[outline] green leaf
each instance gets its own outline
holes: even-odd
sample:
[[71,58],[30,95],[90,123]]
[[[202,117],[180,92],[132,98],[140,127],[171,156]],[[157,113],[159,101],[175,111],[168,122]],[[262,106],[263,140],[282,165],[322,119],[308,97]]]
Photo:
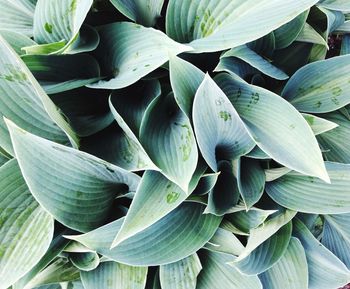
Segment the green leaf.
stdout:
[[201,263],[197,254],[193,254],[193,255],[173,263],[160,266],[159,275],[160,273],[160,281],[162,289],[196,289],[197,277],[202,269]]
[[305,174],[315,176],[328,182],[329,178],[323,162],[322,156],[316,139],[311,129],[303,117],[295,108],[282,98],[272,92],[260,87],[248,84],[237,77],[222,73],[218,75],[215,79],[226,94],[242,118],[258,146],[275,160],[285,166]]
[[108,80],[102,80],[95,84],[89,85],[89,87],[97,88],[116,89],[126,87],[134,83],[165,63],[169,60],[169,54],[178,54],[192,49],[190,47],[180,44],[172,40],[160,31],[152,28],[146,28],[140,25],[128,22],[117,22],[100,27],[98,31],[101,39],[100,44],[96,51],[100,58],[100,63],[105,69],[107,75],[112,79]]
[[317,137],[321,146],[325,151],[324,155],[327,160],[336,162],[345,163],[350,163],[350,152],[349,148],[346,144],[350,141],[350,126],[349,119],[340,112],[333,112],[323,116],[328,120],[340,125],[331,131],[326,132]]
[[244,247],[240,241],[236,236],[226,229],[218,228],[218,229],[214,235],[205,246],[204,248],[215,252],[219,252],[229,254],[236,256],[238,256],[244,249]]
[[166,177],[178,185],[187,193],[189,189],[189,184],[197,165],[198,159],[198,154],[196,142],[190,121],[187,116],[183,113],[177,105],[173,97],[172,93],[166,96],[162,95],[153,100],[145,112],[140,129],[140,140],[146,151],[152,160]]
[[273,266],[269,269],[263,273],[259,275],[259,277],[263,285],[264,289],[279,289],[283,288],[294,289],[308,289],[308,266],[305,254],[303,247],[298,239],[292,237],[289,243],[289,245],[285,253],[279,261]]
[[[289,223],[292,218],[296,215],[296,211],[286,210],[277,213],[269,219],[259,226],[250,230],[250,234],[249,237],[248,242],[245,248],[239,256],[235,261],[236,262],[243,260],[248,257],[251,253],[271,237],[277,233],[281,228]],[[286,226],[283,231],[288,229],[288,226]]]
[[144,173],[122,226],[112,244],[113,248],[123,241],[148,228],[177,207],[187,198],[187,194],[178,186],[167,179],[159,172],[149,170]]
[[156,98],[161,95],[161,88],[160,84],[158,80],[150,80],[148,81],[140,81],[131,86],[126,88],[113,91],[110,97],[110,108],[116,120],[121,128],[132,138],[138,139],[140,131],[141,123],[144,116],[146,110],[150,103]]
[[[159,81],[140,81],[131,87],[118,90],[112,93],[109,100],[110,109],[115,119],[120,127],[124,132],[124,137],[127,143],[127,147],[124,149],[127,155],[123,155],[122,159],[115,159],[116,163],[122,163],[124,168],[131,170],[142,170],[147,169],[160,170],[152,161],[139,141],[141,123],[146,110],[149,104],[161,93]],[[133,98],[129,96],[133,94]],[[121,148],[119,151],[123,151]]]
[[0,0],[0,5],[1,9],[0,14],[0,25],[1,29],[3,29],[23,34],[30,37],[33,36],[33,20],[36,1],[30,0],[10,0],[12,1],[4,0]]
[[55,236],[52,241],[48,249],[45,254],[35,266],[25,275],[20,279],[13,285],[13,289],[26,289],[31,288],[31,280],[54,260],[66,247],[71,241],[64,238],[61,236],[68,231],[63,231]]
[[335,289],[344,286],[350,282],[350,272],[342,262],[326,248],[316,239],[302,222],[297,219],[293,223],[293,235],[299,239],[304,248],[308,264],[309,278],[309,289]]
[[245,206],[242,206],[240,211],[235,212],[231,214],[226,215],[225,218],[226,219],[239,230],[248,234],[250,230],[256,228],[260,225],[264,223],[267,218],[271,215],[277,211],[273,210],[264,210],[252,207],[247,212]]
[[96,269],[99,264],[100,264],[100,260],[98,254],[95,252],[80,252],[78,253],[71,253],[69,254],[69,258],[73,265],[82,271],[90,271]]
[[238,161],[236,170],[237,176],[237,182],[239,190],[245,204],[247,210],[249,210],[253,205],[259,201],[263,194],[265,185],[265,173],[261,166],[259,161],[254,159],[241,157]]
[[266,171],[265,169],[266,181],[269,182],[273,181],[287,174],[292,171],[292,170],[286,167],[281,167],[279,168],[268,169]]
[[7,43],[0,35],[0,52],[1,56],[0,63],[0,144],[8,153],[13,153],[9,135],[5,124],[2,117],[7,117],[25,129],[45,138],[61,143],[68,143],[69,141],[66,135],[60,128],[65,131],[75,146],[77,146],[78,140],[71,129],[49,97],[45,93],[23,62],[11,47]]
[[290,241],[292,230],[292,223],[290,222],[281,228],[274,234],[247,255],[243,253],[231,264],[237,268],[241,273],[248,275],[254,275],[259,274],[269,269],[281,259],[287,249],[288,245]]
[[[230,57],[234,57],[238,58],[242,60],[263,73],[269,76],[278,80],[284,80],[289,78],[289,76],[281,70],[274,66],[258,54],[245,45],[243,45],[232,49],[224,53],[220,58]],[[218,69],[215,70],[218,71]]]
[[340,11],[345,12],[350,12],[350,5],[348,1],[346,0],[321,0],[318,5],[325,8],[332,10]]
[[325,220],[323,230],[322,240],[322,244],[324,245],[331,251],[350,269],[350,221],[349,223],[350,218],[350,214],[338,214],[336,215],[324,215]]
[[52,94],[74,89],[96,81],[100,76],[100,70],[99,65],[93,57],[87,54],[81,54],[79,55],[26,55],[21,58],[47,93]]
[[75,41],[85,18],[93,2],[92,0],[83,1],[79,0],[55,0],[51,1],[41,0],[37,1],[34,17],[34,40],[39,44],[43,44],[52,43],[64,40],[66,45],[62,50],[65,50],[71,43]]
[[192,202],[183,203],[183,204],[154,224],[148,228],[119,244],[116,248],[110,249],[112,243],[123,222],[123,218],[118,220],[97,229],[86,234],[78,236],[67,236],[67,238],[73,239],[79,242],[105,256],[115,261],[134,266],[150,266],[161,265],[176,262],[191,255],[204,246],[205,243],[211,239],[218,227],[222,218],[207,214],[203,215],[204,206],[200,204]]
[[331,214],[346,213],[350,212],[349,181],[350,183],[350,165],[330,162],[326,162],[326,167],[330,177],[331,183],[327,184],[320,180],[312,177],[304,176],[295,172],[291,172],[272,182],[266,183],[266,190],[269,196],[277,203],[287,208],[296,210],[307,213],[324,214]]
[[307,10],[302,13],[289,22],[280,27],[273,32],[275,37],[275,48],[278,49],[282,49],[287,47],[292,44],[298,36],[299,34],[302,30],[306,22],[306,20],[309,14],[309,10]]
[[9,287],[33,268],[39,261],[48,249],[53,236],[54,225],[53,218],[46,212],[42,209],[32,196],[29,191],[22,176],[16,160],[14,159],[9,161],[0,168],[0,288],[5,289]]
[[282,96],[292,103],[297,109],[304,112],[319,113],[334,111],[350,103],[350,98],[347,93],[347,92],[350,87],[350,83],[346,73],[350,66],[350,56],[348,55],[334,57],[323,61],[318,61],[307,65],[298,70],[290,79],[286,85],[282,93]]
[[94,229],[104,223],[113,205],[113,200],[117,195],[125,190],[125,184],[129,191],[135,191],[139,181],[138,176],[83,152],[52,142],[29,133],[16,126],[13,122],[7,121],[16,155],[24,177],[31,192],[38,202],[59,221],[68,227],[84,232]]
[[110,0],[113,5],[123,14],[130,19],[139,23],[146,26],[153,26],[156,22],[157,18],[161,16],[161,12],[164,0],[148,0],[144,1],[134,0]]
[[15,51],[18,55],[21,55],[25,53],[22,49],[22,48],[26,46],[35,45],[36,43],[28,37],[20,33],[12,31],[0,29],[0,34],[6,41]]
[[[211,52],[223,50],[238,46],[257,39],[280,27],[290,21],[301,13],[318,2],[314,0],[298,1],[287,0],[283,2],[276,0],[271,1],[265,0],[257,2],[253,0],[244,1],[244,2],[225,0],[197,0],[193,1],[187,0],[170,0],[167,11],[166,20],[166,30],[168,35],[177,41],[182,42],[189,42],[196,52]],[[259,25],[262,21],[265,25]],[[188,19],[184,23],[183,19]],[[256,29],[258,24],[260,29]],[[245,33],[241,33],[244,29]]]
[[205,75],[202,71],[195,66],[188,62],[180,58],[175,56],[171,56],[169,62],[169,66],[170,80],[171,84],[174,94],[175,99],[179,106],[186,115],[191,119],[193,102],[196,92],[198,88],[204,79]]
[[38,274],[30,281],[25,288],[31,288],[36,287],[41,285],[45,285],[64,282],[71,281],[79,279],[79,270],[75,267],[72,264],[67,258],[58,258],[54,261],[42,271]]
[[315,135],[319,135],[331,130],[332,130],[338,127],[339,125],[335,122],[322,118],[309,114],[304,113],[302,114],[305,119],[306,120],[313,131]]
[[225,161],[220,161],[218,165],[218,170],[220,173],[217,178],[217,180],[213,188],[209,193],[208,204],[206,208],[205,213],[210,213],[219,216],[221,216],[229,212],[238,202],[240,196],[236,178],[234,175],[234,170],[231,162]]
[[329,49],[327,42],[312,26],[307,23],[306,22],[302,30],[296,39],[296,41],[304,42],[322,45]]
[[83,283],[85,289],[108,289],[110,288],[127,289],[131,288],[136,289],[144,289],[145,287],[148,268],[146,267],[132,267],[127,265],[121,264],[114,262],[102,262],[96,269],[92,271],[86,272],[81,272],[82,283]]
[[221,160],[233,160],[247,153],[254,147],[254,143],[243,123],[236,111],[225,94],[207,74],[196,93],[193,106],[193,118],[194,128],[199,148],[204,158],[212,170],[218,172],[218,166],[217,162]]
[[232,261],[232,256],[230,255],[204,250],[201,259],[203,268],[201,272],[198,277],[197,289],[221,289],[225,288],[236,289],[262,289],[262,285],[259,280],[257,276],[247,276],[242,274],[235,268],[227,264],[228,262]]

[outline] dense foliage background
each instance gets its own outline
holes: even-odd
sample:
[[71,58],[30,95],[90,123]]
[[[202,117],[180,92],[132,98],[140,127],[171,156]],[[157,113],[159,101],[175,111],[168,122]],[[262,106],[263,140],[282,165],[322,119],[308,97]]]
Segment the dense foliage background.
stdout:
[[350,2],[346,0],[132,0],[0,0],[0,289],[66,289],[145,289],[335,289],[350,283],[350,13]]

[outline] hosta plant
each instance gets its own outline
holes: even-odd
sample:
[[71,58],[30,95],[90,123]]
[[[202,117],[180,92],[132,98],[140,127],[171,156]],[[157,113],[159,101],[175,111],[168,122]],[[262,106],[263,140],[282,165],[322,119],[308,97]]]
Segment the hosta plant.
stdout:
[[350,283],[350,4],[347,0],[57,0],[0,0],[0,289],[56,289],[60,288],[89,289],[336,289]]

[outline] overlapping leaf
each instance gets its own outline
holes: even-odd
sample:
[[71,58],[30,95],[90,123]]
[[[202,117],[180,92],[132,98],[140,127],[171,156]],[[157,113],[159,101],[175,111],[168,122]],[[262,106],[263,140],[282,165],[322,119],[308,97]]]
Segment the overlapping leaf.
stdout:
[[6,121],[10,130],[15,153],[25,179],[31,192],[39,203],[59,221],[69,227],[81,231],[88,231],[101,225],[106,219],[113,205],[112,201],[118,193],[122,193],[126,190],[135,191],[139,181],[138,176],[90,155],[55,143],[26,132],[11,122]]
[[[195,0],[197,1],[183,0],[170,0],[169,3],[166,16],[166,26],[167,34],[174,39],[180,42],[189,42],[196,52],[208,52],[219,51],[238,46],[257,39],[278,28],[318,2],[313,0],[297,2],[290,0],[282,2],[278,1],[261,1],[257,2],[252,0],[242,2],[226,0],[215,1]],[[264,23],[257,28],[258,23]],[[185,17],[188,21],[182,21]]]
[[203,246],[214,234],[217,229],[222,218],[211,215],[203,215],[204,206],[197,203],[184,203],[176,209],[166,216],[145,230],[122,242],[114,248],[110,249],[112,243],[123,222],[123,218],[83,235],[68,237],[81,243],[103,255],[115,261],[135,266],[149,266],[166,264],[178,261],[193,254]]
[[45,253],[49,246],[53,235],[54,226],[53,219],[47,212],[43,210],[31,195],[25,182],[21,174],[17,161],[13,159],[0,168],[0,288],[5,289],[14,283],[29,271],[41,258]]
[[126,87],[134,83],[146,75],[162,65],[169,60],[169,54],[178,54],[192,49],[188,46],[182,45],[170,39],[163,33],[152,28],[146,28],[140,25],[127,22],[118,22],[100,27],[98,31],[101,38],[101,43],[96,52],[100,55],[101,63],[104,65],[105,71],[110,80],[102,80],[89,87],[99,88],[116,89]]
[[1,117],[0,122],[0,146],[4,148],[7,152],[12,153],[12,149],[9,135],[3,120],[4,116],[14,121],[23,128],[48,139],[61,143],[69,143],[68,139],[64,132],[59,127],[65,131],[76,146],[78,141],[76,137],[67,123],[57,110],[55,106],[40,86],[23,62],[0,35],[0,52],[1,56],[0,63],[0,113]]
[[[277,95],[269,91],[257,86],[250,85],[241,80],[227,74],[219,74],[215,79],[226,94],[242,118],[258,146],[266,153],[280,163],[292,169],[308,175],[316,176],[328,182],[329,180],[322,158],[321,152],[312,131],[303,117],[286,101]],[[298,142],[294,141],[298,138]]]
[[330,177],[331,183],[327,184],[322,181],[310,176],[309,177],[293,172],[291,172],[272,182],[266,183],[266,191],[273,200],[284,207],[308,213],[325,214],[347,213],[350,212],[349,182],[350,174],[350,165],[337,163],[327,162],[326,167]]

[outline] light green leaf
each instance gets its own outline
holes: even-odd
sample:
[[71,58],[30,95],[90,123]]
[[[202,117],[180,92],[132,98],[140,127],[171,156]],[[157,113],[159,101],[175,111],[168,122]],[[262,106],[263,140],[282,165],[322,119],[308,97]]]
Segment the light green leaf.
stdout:
[[204,248],[215,252],[219,252],[229,254],[236,256],[238,256],[244,249],[244,247],[238,238],[233,234],[230,231],[220,228],[219,227],[215,234],[205,246]]
[[[244,121],[246,126],[260,148],[278,162],[287,167],[308,175],[316,176],[328,182],[329,178],[323,162],[322,155],[315,137],[311,129],[303,117],[295,108],[282,98],[272,92],[260,87],[248,84],[237,77],[222,73],[218,75],[215,79],[226,94]],[[294,142],[297,138],[298,142]]]
[[269,159],[271,159],[272,158],[268,155],[257,146],[255,146],[252,151],[251,151],[245,156],[247,157],[260,160]]
[[183,113],[177,105],[173,97],[172,93],[166,96],[162,95],[153,100],[145,112],[140,129],[140,140],[147,153],[156,165],[167,178],[177,184],[183,191],[188,192],[190,182],[197,165],[198,159],[198,154],[197,147],[190,121],[187,116]]
[[33,20],[36,1],[30,0],[0,0],[0,5],[1,9],[0,14],[0,25],[1,29],[7,30],[23,34],[30,37],[33,36]]
[[87,54],[82,54],[78,55],[28,55],[22,56],[22,59],[37,80],[47,93],[52,94],[74,89],[96,81],[100,78],[100,70],[99,65],[93,57]]
[[269,196],[277,203],[287,208],[296,210],[307,213],[324,214],[331,214],[346,213],[350,212],[350,196],[349,192],[350,174],[350,165],[330,162],[326,162],[326,167],[330,177],[331,182],[330,184],[326,184],[318,179],[311,177],[304,176],[295,172],[291,172],[272,182],[266,183],[266,190]]
[[350,103],[350,98],[347,92],[350,87],[350,83],[347,76],[347,72],[350,66],[350,56],[348,55],[334,57],[323,61],[318,61],[307,65],[298,70],[290,79],[286,85],[282,93],[282,96],[292,103],[297,109],[304,112],[319,113],[334,111]]
[[348,1],[346,0],[321,0],[318,5],[325,8],[332,10],[340,11],[345,12],[350,12],[350,5]]
[[294,289],[308,289],[308,266],[305,254],[303,247],[298,239],[292,237],[289,243],[289,245],[285,253],[279,261],[273,266],[268,270],[261,274],[259,277],[263,285],[264,289],[279,289],[283,288]]
[[316,239],[302,222],[297,219],[293,223],[293,235],[299,239],[304,248],[308,264],[309,278],[309,289],[336,289],[345,285],[350,282],[350,272],[342,262],[326,248]]
[[153,26],[156,22],[157,18],[161,16],[161,12],[164,1],[165,0],[110,0],[113,5],[123,14],[130,19],[139,23],[146,26]]
[[243,157],[238,160],[237,165],[236,171],[237,175],[237,182],[239,190],[245,204],[247,211],[256,203],[260,200],[264,191],[265,183],[265,175],[264,171],[260,165],[259,160],[249,158],[245,158]]
[[78,140],[69,126],[59,112],[57,108],[43,90],[23,62],[11,47],[7,43],[0,35],[0,52],[1,56],[0,63],[0,146],[4,148],[8,153],[13,153],[9,135],[5,124],[3,120],[4,116],[14,121],[23,128],[48,139],[61,143],[69,143],[68,139],[66,135],[60,128],[65,131],[75,146],[77,146]]
[[279,168],[268,169],[266,171],[265,169],[266,181],[269,182],[273,181],[287,174],[292,171],[292,170],[286,167],[281,167]]
[[13,285],[13,289],[28,289],[32,288],[31,283],[30,281],[57,257],[65,248],[71,241],[64,238],[61,236],[68,231],[64,231],[54,237],[48,249],[45,254],[35,266],[25,275],[20,279]]
[[324,155],[327,160],[336,162],[345,163],[350,163],[350,151],[347,145],[348,141],[350,142],[350,126],[349,119],[340,112],[333,112],[323,116],[328,120],[340,125],[331,131],[323,133],[322,135],[318,136],[319,143],[324,150],[325,151]]
[[193,255],[173,263],[160,266],[159,275],[160,273],[160,281],[162,289],[196,289],[197,277],[202,269],[201,263],[197,254],[193,254]]
[[243,123],[236,111],[225,94],[207,74],[196,93],[193,106],[193,118],[194,128],[199,148],[204,158],[212,170],[218,172],[218,161],[223,160],[233,160],[247,153],[254,147],[254,143]]
[[304,42],[322,45],[329,49],[327,41],[310,25],[307,23],[306,22],[302,30],[296,39],[296,41]]
[[350,269],[350,214],[338,214],[336,215],[325,215],[324,218],[325,218],[323,230],[322,240],[322,244],[324,245],[331,251]]
[[[262,224],[256,228],[251,229],[249,237],[248,242],[244,250],[234,262],[238,262],[244,259],[262,244],[275,234],[284,226],[289,223],[292,218],[296,215],[296,211],[286,210],[280,212],[273,216]],[[284,228],[287,229],[289,228]]]
[[123,222],[123,218],[118,220],[97,229],[86,234],[78,236],[67,236],[67,238],[73,239],[79,242],[105,256],[115,261],[134,266],[150,266],[161,265],[176,262],[191,255],[204,246],[205,243],[211,239],[218,227],[222,218],[211,215],[203,214],[204,206],[200,204],[192,202],[186,202],[177,208],[153,225],[132,237],[124,241],[114,248],[110,249],[112,243]]
[[36,43],[28,37],[20,33],[8,30],[6,30],[0,29],[0,34],[13,49],[15,50],[18,55],[21,55],[25,53],[22,49],[22,47],[33,45],[37,44]]
[[7,121],[16,155],[24,177],[31,192],[38,202],[59,221],[68,227],[84,232],[94,229],[104,223],[113,205],[113,199],[120,193],[124,192],[127,186],[129,191],[135,191],[140,177],[86,153],[55,143],[31,134],[21,129],[11,122]]
[[224,53],[220,58],[230,57],[234,57],[238,58],[242,60],[263,73],[269,76],[278,80],[284,80],[290,77],[281,70],[274,66],[254,51],[245,45],[243,45],[232,49]]
[[192,111],[193,101],[197,90],[200,85],[204,79],[205,75],[202,71],[195,66],[188,62],[180,58],[175,56],[171,56],[169,62],[169,66],[170,80],[174,95],[175,99],[179,106],[186,115],[191,119],[192,117]]
[[25,288],[32,288],[38,286],[64,282],[71,281],[79,279],[79,270],[75,267],[72,264],[67,258],[58,258],[48,266],[42,271],[38,274],[29,282]]
[[233,74],[235,74],[244,79],[250,77],[255,74],[259,73],[259,71],[247,63],[240,59],[235,57],[223,57],[222,59],[221,57],[217,66],[214,70],[216,72],[227,72]]
[[[219,0],[197,0],[193,1],[185,0],[170,0],[167,11],[166,20],[166,30],[168,35],[177,41],[182,42],[189,42],[196,52],[211,52],[223,50],[238,46],[257,39],[280,27],[290,21],[304,11],[314,5],[318,1],[312,0],[294,1],[290,0],[286,0],[282,2],[277,0],[263,0],[258,2],[253,0],[243,1]],[[184,17],[188,21],[183,21]],[[264,25],[260,25],[263,21]],[[241,33],[244,29],[245,33]]]
[[241,209],[243,210],[226,215],[225,218],[229,221],[238,229],[243,232],[248,233],[252,229],[256,228],[260,225],[264,223],[267,218],[271,215],[277,211],[273,210],[264,210],[256,208],[250,208],[247,212],[245,206],[243,207],[242,205]]
[[39,44],[43,44],[52,43],[64,40],[66,45],[61,51],[65,50],[72,42],[76,41],[77,35],[94,0],[53,0],[49,1],[43,0],[38,0],[35,11],[34,18],[34,40]]
[[148,228],[177,207],[187,198],[187,194],[178,186],[167,179],[159,172],[149,170],[144,173],[122,226],[112,244],[113,248],[123,241]]
[[22,176],[16,160],[14,159],[9,161],[0,168],[0,289],[6,289],[32,269],[45,253],[48,249],[53,236],[54,225],[53,218],[42,209],[32,196],[29,191]]
[[69,255],[69,259],[75,267],[82,271],[90,271],[95,269],[100,264],[100,260],[98,254],[95,252],[81,252],[77,253],[70,253]]
[[64,40],[59,41],[47,44],[39,44],[41,45],[35,44],[23,47],[22,46],[22,50],[26,53],[24,54],[31,55],[54,54],[58,51],[64,48],[66,43]]
[[203,269],[198,277],[197,285],[196,289],[221,289],[225,288],[236,289],[262,289],[262,285],[259,280],[257,276],[248,276],[241,274],[238,270],[231,266],[226,263],[232,261],[232,256],[230,255],[204,250],[201,258]]
[[319,135],[324,133],[325,132],[332,130],[338,127],[339,125],[335,122],[309,114],[304,113],[302,114],[305,119],[306,120],[313,131],[315,135]]
[[307,10],[302,13],[289,22],[280,27],[273,32],[275,37],[275,48],[278,49],[282,49],[287,47],[292,44],[293,41],[297,38],[299,34],[302,30],[306,22],[306,20],[309,14],[309,10]]
[[126,289],[132,288],[133,289],[144,289],[146,284],[147,272],[148,271],[147,267],[133,267],[126,265],[121,264],[114,262],[102,262],[96,269],[92,271],[86,272],[81,272],[81,278],[85,289],[107,289],[111,288]]
[[89,85],[91,87],[96,88],[117,89],[129,86],[156,69],[165,63],[169,60],[169,54],[178,54],[192,49],[190,47],[180,44],[172,40],[160,31],[152,28],[146,28],[140,25],[128,22],[117,22],[100,27],[98,30],[101,40],[100,44],[96,52],[100,58],[100,62],[105,68],[110,80],[102,80],[95,84]]
[[248,275],[254,275],[259,274],[269,269],[281,259],[287,248],[291,237],[292,229],[292,223],[290,222],[281,228],[274,234],[256,248],[246,256],[240,255],[231,265],[236,267],[241,273]]

